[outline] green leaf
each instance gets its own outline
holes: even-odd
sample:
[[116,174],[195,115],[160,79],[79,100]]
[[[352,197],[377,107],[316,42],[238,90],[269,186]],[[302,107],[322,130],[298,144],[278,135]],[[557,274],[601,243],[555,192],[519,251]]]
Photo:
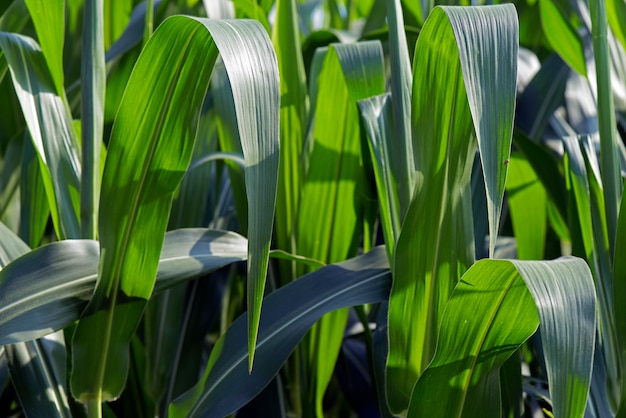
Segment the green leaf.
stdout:
[[[4,346],[12,383],[18,395],[22,408],[27,416],[66,417],[71,417],[68,403],[66,379],[66,354],[63,334],[59,333],[40,340],[21,342]],[[28,246],[3,224],[0,223],[0,266],[3,268],[19,257],[29,252]]]
[[544,29],[544,33],[549,44],[563,59],[573,70],[586,77],[587,73],[583,43],[577,32],[577,28],[574,28],[566,15],[568,13],[563,10],[565,5],[570,6],[566,1],[560,4],[557,0],[539,0],[539,6],[541,22]]
[[64,85],[63,56],[63,51],[65,31],[65,0],[24,0],[28,9],[37,33],[38,39],[54,83],[56,94],[63,98],[65,94]]
[[414,149],[412,140],[411,125],[411,93],[412,75],[401,5],[400,0],[387,0],[387,13],[389,24],[389,35],[391,75],[390,81],[391,87],[391,106],[393,110],[393,135],[388,142],[390,164],[390,168],[395,179],[398,199],[400,205],[398,209],[401,222],[405,217],[415,189],[416,181]]
[[626,49],[626,29],[623,24],[626,20],[626,2],[619,0],[607,0],[606,5],[608,22],[613,33],[621,43],[621,44]]
[[41,169],[36,151],[29,137],[23,144],[20,180],[20,225],[19,234],[24,241],[34,248],[38,246],[44,234],[49,217],[50,211],[46,195],[45,185],[42,178]]
[[[615,320],[615,334],[620,348],[619,353],[619,358],[622,364],[626,364],[626,257],[620,256],[616,256],[614,260],[613,270],[614,274],[613,285],[614,283],[613,301]],[[618,220],[615,245],[614,250],[614,254],[618,255],[625,254],[626,248],[626,199],[621,200],[620,215]],[[619,402],[619,408],[616,416],[621,418],[626,416],[626,386],[622,384]]]
[[391,107],[390,94],[386,94],[359,101],[359,106],[364,127],[367,137],[376,184],[381,221],[389,260],[392,262],[395,251],[395,245],[399,236],[401,221],[396,182],[392,170],[392,138]]
[[[102,184],[100,219],[101,270],[96,290],[74,334],[72,392],[78,399],[115,399],[124,387],[128,366],[128,344],[154,286],[158,261],[173,196],[189,163],[201,106],[219,49],[231,80],[246,165],[246,186],[249,202],[256,209],[249,212],[249,344],[252,361],[266,273],[275,200],[278,159],[278,79],[273,51],[266,34],[259,24],[251,21],[224,22],[173,16],[162,24],[151,38],[134,68],[114,124]],[[142,138],[128,142],[127,138]],[[118,199],[121,194],[129,199]]]
[[[169,415],[174,418],[185,417],[222,417],[234,412],[256,396],[272,379],[310,327],[324,314],[343,307],[379,302],[387,298],[390,284],[390,275],[384,249],[379,247],[366,254],[344,262],[327,266],[305,276],[277,290],[266,297],[260,323],[256,365],[251,374],[247,373],[248,355],[245,346],[245,317],[241,317],[231,325],[226,333],[220,337],[212,351],[206,371],[196,386],[179,398],[170,406]],[[324,281],[324,287],[319,287],[320,280]]]
[[70,118],[65,109],[62,98],[56,94],[54,84],[40,48],[32,39],[16,34],[0,33],[0,45],[8,61],[14,86],[31,136],[39,157],[45,187],[57,236],[61,239],[78,238],[80,230],[78,216],[80,180],[80,166],[79,159],[73,144],[77,143]]
[[615,108],[611,83],[611,68],[610,53],[608,43],[608,28],[606,8],[606,1],[590,0],[589,7],[591,20],[594,57],[596,70],[598,127],[600,138],[600,155],[601,181],[605,194],[606,202],[605,206],[606,218],[610,244],[614,245],[616,229],[622,190],[622,177],[619,157],[620,153],[618,145],[616,123]]
[[422,30],[416,46],[412,101],[413,148],[418,176],[417,186],[397,243],[394,264],[394,279],[389,308],[389,355],[387,367],[387,395],[391,411],[397,415],[407,408],[413,386],[434,355],[438,327],[445,307],[457,281],[473,261],[474,256],[470,182],[476,144],[473,133],[477,136],[485,181],[489,219],[490,253],[494,251],[498,227],[511,139],[516,79],[517,47],[517,21],[513,5],[488,7],[439,7],[433,10]]
[[[299,162],[306,130],[309,103],[298,23],[296,0],[277,0],[276,5],[276,20],[272,33],[272,40],[276,51],[279,70],[281,76],[280,83],[281,100],[280,117],[280,136],[281,146],[279,184],[277,195],[275,229],[275,241],[279,248],[291,253],[297,253],[294,237],[303,179],[303,170]],[[296,278],[295,264],[290,263],[281,263],[281,282],[286,283]]]
[[[546,369],[552,404],[552,409],[555,417],[584,417],[592,373],[596,335],[596,295],[593,278],[588,266],[582,259],[566,257],[551,261],[511,261],[524,280],[533,297],[538,310]],[[514,320],[519,318],[511,316]]]
[[512,264],[506,261],[482,260],[473,265],[463,276],[453,293],[442,320],[435,357],[419,379],[413,390],[408,416],[471,417],[500,417],[499,368],[514,351],[537,330],[539,321],[532,297]]
[[[22,243],[7,255],[16,259],[0,272],[0,345],[9,344],[39,338],[70,325],[79,318],[93,292],[96,283],[99,252],[98,242],[88,240],[65,240],[40,247],[18,258],[27,251]],[[239,235],[231,232],[201,229],[183,229],[170,232],[166,235],[159,263],[155,289],[156,293],[240,260],[245,260],[247,241]],[[7,229],[0,223],[0,234],[2,229]],[[1,250],[10,251],[6,246]]]
[[451,298],[442,321],[436,355],[413,389],[409,416],[482,417],[500,417],[499,370],[509,356],[517,350],[521,344],[535,332],[540,321],[547,370],[554,415],[564,417],[583,417],[590,383],[595,339],[595,294],[591,274],[583,259],[566,258],[553,261],[519,261],[481,260],[469,269],[458,284]]
[[[307,174],[301,195],[297,227],[296,246],[298,254],[328,263],[338,262],[356,255],[358,247],[364,215],[368,185],[363,161],[358,107],[356,102],[367,97],[380,94],[384,91],[384,71],[382,45],[377,40],[353,44],[334,44],[329,47],[318,81],[319,85],[314,124],[314,141]],[[324,394],[333,372],[342,341],[347,317],[347,309],[329,314],[314,326],[307,339],[310,392],[314,394],[315,407],[318,414],[322,414],[322,403]],[[311,270],[300,268],[300,273]]]
[[[524,260],[539,260],[544,258],[544,254],[547,226],[547,201],[546,192],[530,165],[519,153],[511,154],[507,184],[507,189],[509,208],[517,245],[517,258]],[[534,203],[530,206],[528,202]]]

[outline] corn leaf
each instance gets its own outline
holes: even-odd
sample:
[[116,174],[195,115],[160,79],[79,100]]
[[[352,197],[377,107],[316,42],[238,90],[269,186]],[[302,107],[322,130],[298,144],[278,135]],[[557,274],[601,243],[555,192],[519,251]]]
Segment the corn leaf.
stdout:
[[[73,350],[75,370],[72,376],[72,393],[80,399],[115,399],[124,387],[128,366],[128,344],[154,286],[157,267],[173,194],[180,182],[190,160],[200,110],[219,48],[232,82],[243,150],[246,161],[246,187],[250,203],[256,209],[249,212],[250,261],[249,266],[249,349],[252,362],[266,273],[274,209],[278,160],[278,80],[274,55],[265,32],[258,24],[247,21],[226,22],[174,17],[167,20],[151,38],[136,65],[121,103],[111,136],[111,142],[103,176],[100,215],[101,270],[95,293],[75,332]],[[129,201],[118,199],[120,195],[127,196]],[[127,138],[141,138],[131,142]]]
[[570,67],[583,76],[587,75],[583,43],[576,30],[568,20],[569,17],[563,9],[563,3],[556,0],[539,0],[539,6],[541,22],[547,40],[552,47],[563,59]]
[[[592,274],[584,260],[572,257],[566,257],[551,261],[511,261],[525,282],[533,298],[539,314],[544,355],[554,417],[584,417],[594,361],[596,334],[597,298]],[[514,315],[511,320],[517,319]]]
[[[68,402],[66,380],[66,353],[62,332],[45,339],[21,342],[5,345],[4,348],[12,383],[19,397],[22,408],[27,416],[66,417],[71,417]],[[28,246],[3,224],[0,224],[0,266],[3,268],[19,257],[29,252]]]
[[50,211],[46,195],[45,185],[41,173],[41,167],[38,160],[38,156],[29,137],[23,144],[20,179],[20,221],[19,235],[29,246],[34,248],[38,246],[44,234],[47,223],[50,215]]
[[415,174],[414,153],[411,130],[411,93],[412,75],[401,5],[400,0],[387,0],[387,14],[389,22],[389,35],[391,76],[390,80],[391,88],[391,106],[393,110],[393,136],[389,138],[388,145],[390,156],[390,168],[396,183],[397,193],[400,206],[398,214],[403,221],[414,193],[416,179]]
[[[221,336],[212,351],[206,371],[197,385],[170,405],[169,416],[173,418],[186,417],[222,417],[234,412],[256,396],[272,379],[311,326],[324,314],[343,307],[378,302],[387,299],[390,283],[390,274],[384,248],[378,247],[368,253],[344,262],[327,266],[305,276],[277,290],[266,297],[261,319],[257,352],[257,362],[250,375],[247,370],[248,356],[244,345],[246,324],[243,316],[233,323],[225,334]],[[320,288],[320,280],[326,284]]]
[[[6,253],[17,259],[0,272],[0,345],[9,344],[39,338],[69,325],[78,319],[93,292],[96,283],[99,252],[98,242],[89,240],[66,240],[45,245],[17,258],[20,254]],[[237,261],[245,260],[247,241],[240,235],[230,232],[201,229],[184,229],[169,232],[166,236],[159,263],[154,293],[159,292]],[[5,246],[2,250],[11,251]]]
[[594,58],[596,69],[598,126],[600,137],[600,154],[601,182],[605,191],[606,205],[605,204],[606,219],[609,237],[609,242],[612,246],[615,241],[615,236],[622,190],[622,180],[619,156],[620,154],[617,137],[615,107],[612,88],[610,54],[608,43],[608,28],[606,8],[606,1],[590,0],[589,6],[593,44]]
[[[524,260],[539,260],[544,258],[544,254],[547,225],[547,198],[545,189],[535,174],[531,166],[519,153],[511,154],[507,184],[508,203],[517,245],[517,258]],[[528,202],[534,202],[530,206]],[[529,225],[534,226],[529,229]]]
[[413,79],[412,118],[413,147],[418,178],[415,193],[402,227],[393,264],[394,279],[389,308],[389,354],[387,366],[387,396],[391,411],[397,415],[407,408],[413,386],[434,355],[438,327],[445,307],[457,281],[474,260],[474,243],[469,185],[476,146],[473,136],[477,137],[485,180],[490,238],[490,255],[494,252],[511,139],[516,77],[518,28],[515,9],[510,5],[488,7],[441,7],[434,9],[421,31],[416,47]]
[[401,219],[397,188],[392,169],[392,131],[390,94],[386,94],[359,101],[359,106],[364,127],[367,136],[371,159],[376,183],[381,221],[387,251],[390,262],[392,262],[396,243],[400,232]]
[[[615,333],[620,347],[619,354],[619,359],[622,364],[626,364],[626,265],[626,257],[620,256],[615,257],[613,267],[614,275],[613,284],[614,282],[613,304],[615,311]],[[621,203],[619,220],[614,251],[617,255],[625,254],[626,248],[626,199],[622,199]],[[619,401],[619,408],[616,416],[620,418],[626,417],[626,386],[622,385]]]
[[[300,202],[297,228],[296,245],[299,254],[326,263],[334,263],[356,255],[365,208],[364,200],[368,193],[363,161],[357,101],[381,93],[384,89],[384,73],[382,47],[378,40],[354,44],[336,44],[330,46],[318,80],[319,87],[314,125],[314,142]],[[322,414],[322,404],[324,393],[332,375],[341,345],[348,312],[342,309],[327,316],[314,326],[307,340],[310,352],[308,360],[311,373],[310,384],[315,396],[315,407],[318,414]]]
[[64,83],[63,58],[63,51],[65,32],[65,0],[24,0],[29,12],[37,33],[38,40],[54,83],[56,93],[61,97],[65,96]]
[[41,50],[32,39],[16,34],[0,33],[0,45],[8,61],[12,79],[34,145],[38,155],[54,226],[58,237],[62,239],[79,237],[80,231],[78,217],[80,178],[80,162],[73,144],[77,142],[73,128],[62,98],[56,94],[55,85]]
[[[279,182],[277,194],[275,236],[276,243],[279,248],[291,253],[296,253],[294,236],[299,204],[299,200],[303,181],[302,169],[299,162],[306,130],[309,102],[298,25],[296,0],[277,0],[276,5],[276,20],[272,33],[272,39],[277,55],[280,78],[281,99],[280,118],[281,122],[280,127],[281,148]],[[281,283],[286,283],[296,278],[293,263],[281,263]]]
[[481,260],[467,271],[453,293],[444,316],[435,357],[418,381],[413,391],[409,416],[480,417],[500,417],[499,371],[506,359],[520,347],[536,330],[540,321],[554,414],[558,417],[583,417],[590,383],[595,339],[595,295],[591,274],[583,259],[567,258],[554,261],[515,261]]

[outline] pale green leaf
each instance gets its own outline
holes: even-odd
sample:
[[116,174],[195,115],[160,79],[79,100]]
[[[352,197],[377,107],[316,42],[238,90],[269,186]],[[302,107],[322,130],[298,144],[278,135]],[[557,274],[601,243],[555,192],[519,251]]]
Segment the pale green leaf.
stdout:
[[396,243],[400,232],[401,221],[396,182],[391,168],[392,166],[391,146],[392,138],[391,107],[390,95],[388,93],[359,101],[359,105],[365,131],[368,138],[368,142],[378,195],[378,199],[381,221],[389,260],[392,261]]
[[544,356],[554,416],[580,418],[584,416],[592,373],[596,336],[596,295],[593,278],[587,264],[581,259],[569,257],[550,261],[511,261],[524,280],[533,297],[538,310]]
[[78,238],[80,230],[77,211],[79,203],[80,175],[80,162],[73,144],[77,143],[70,118],[66,111],[62,98],[56,94],[54,84],[40,48],[32,39],[16,34],[0,33],[0,45],[8,61],[14,86],[29,130],[40,160],[42,174],[56,232],[59,238]]
[[[39,338],[69,325],[79,318],[93,292],[96,282],[99,251],[97,242],[88,240],[67,240],[49,244],[34,250],[17,259],[0,272],[0,345],[9,344]],[[183,229],[170,232],[166,235],[159,263],[155,292],[159,292],[237,261],[246,260],[247,241],[240,235],[230,232],[201,229]],[[14,258],[28,250],[21,244],[7,256]],[[7,228],[0,224],[0,229]],[[7,251],[6,245],[2,250]]]

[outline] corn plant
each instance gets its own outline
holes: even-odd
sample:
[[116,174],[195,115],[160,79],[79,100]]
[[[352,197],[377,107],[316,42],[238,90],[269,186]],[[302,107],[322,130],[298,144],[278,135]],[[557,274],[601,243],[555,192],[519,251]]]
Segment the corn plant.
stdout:
[[[623,365],[623,237],[621,165],[626,160],[616,126],[622,119],[614,81],[623,81],[623,35],[618,17],[625,13],[619,2],[580,4],[552,1],[476,6],[376,0],[359,2],[233,1],[60,1],[15,0],[0,9],[0,65],[2,166],[0,200],[0,321],[2,413],[35,416],[357,416],[361,415],[422,417],[621,416],[624,410]],[[597,109],[597,119],[576,120],[576,109]],[[538,13],[543,28],[538,35],[529,31]],[[511,233],[516,251],[508,255],[504,244]],[[542,64],[532,50],[549,56]]]

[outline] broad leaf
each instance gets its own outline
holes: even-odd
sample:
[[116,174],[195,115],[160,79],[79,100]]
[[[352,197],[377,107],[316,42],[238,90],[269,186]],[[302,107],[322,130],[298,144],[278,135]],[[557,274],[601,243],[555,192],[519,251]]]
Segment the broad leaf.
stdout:
[[[97,242],[88,240],[67,240],[49,244],[29,252],[8,265],[0,273],[0,345],[14,343],[39,338],[69,325],[79,318],[93,292],[96,282],[99,251]],[[236,233],[201,229],[183,229],[169,232],[166,236],[160,260],[155,288],[155,293],[200,276],[234,262],[246,259],[246,240]]]
[[128,345],[152,291],[173,195],[189,163],[198,122],[198,117],[218,51],[222,56],[232,84],[242,145],[246,162],[246,186],[249,202],[256,210],[249,211],[249,344],[252,361],[267,267],[274,209],[278,163],[278,79],[273,51],[266,34],[258,23],[247,21],[225,22],[173,16],[161,25],[144,49],[129,80],[113,129],[103,176],[100,206],[100,273],[96,290],[74,334],[72,392],[79,399],[115,399],[123,389],[128,369]]
[[566,258],[553,261],[516,261],[484,260],[477,263],[464,275],[452,295],[442,322],[436,355],[414,388],[408,416],[483,417],[500,417],[499,370],[509,356],[517,350],[522,343],[534,333],[541,321],[542,338],[554,414],[558,417],[583,417],[590,383],[595,339],[595,295],[591,274],[583,259]]
[[477,136],[485,182],[489,220],[490,254],[494,252],[511,141],[516,79],[518,25],[513,5],[483,7],[439,7],[434,9],[424,26],[416,45],[412,101],[412,118],[413,150],[418,177],[416,189],[398,240],[393,266],[394,279],[389,308],[389,355],[387,367],[387,394],[391,411],[398,414],[407,408],[413,386],[434,355],[438,326],[449,298],[459,278],[472,263],[474,256],[470,188],[471,169],[477,144],[473,137]]
[[[231,325],[226,333],[220,337],[212,351],[206,371],[197,385],[170,406],[169,415],[174,418],[185,417],[222,417],[231,414],[256,396],[271,380],[308,330],[323,314],[344,307],[383,301],[388,295],[391,277],[384,249],[379,247],[364,255],[341,263],[324,267],[281,288],[266,297],[261,318],[255,368],[248,374],[248,354],[245,347],[246,331],[245,317],[241,317]],[[319,287],[320,280],[324,281],[324,287]]]
[[73,128],[62,98],[57,95],[54,84],[40,48],[32,39],[16,34],[0,33],[0,45],[8,61],[14,86],[34,145],[38,155],[55,229],[59,238],[78,238],[80,231],[78,217],[80,178],[80,163],[74,146],[77,142]]
[[[362,152],[358,101],[371,96],[381,94],[384,90],[384,70],[382,46],[377,40],[353,44],[334,44],[329,47],[318,81],[319,85],[314,125],[314,143],[300,201],[297,227],[296,246],[298,254],[327,263],[339,262],[356,255],[365,215],[369,193]],[[315,325],[307,338],[309,375],[309,381],[318,415],[323,413],[322,403],[324,394],[333,372],[342,341],[347,318],[347,309],[329,314]],[[299,273],[311,270],[300,268]]]

